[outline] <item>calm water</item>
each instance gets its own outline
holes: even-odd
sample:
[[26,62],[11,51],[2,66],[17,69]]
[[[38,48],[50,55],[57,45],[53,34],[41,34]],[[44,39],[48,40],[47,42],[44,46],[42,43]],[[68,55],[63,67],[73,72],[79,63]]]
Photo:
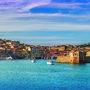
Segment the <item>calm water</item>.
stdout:
[[55,65],[47,65],[46,62],[48,60],[37,60],[36,63],[31,63],[31,61],[29,60],[3,60],[5,61],[0,61],[0,90],[90,90],[90,65],[89,63],[87,64],[74,65],[68,64],[61,64],[55,63]]

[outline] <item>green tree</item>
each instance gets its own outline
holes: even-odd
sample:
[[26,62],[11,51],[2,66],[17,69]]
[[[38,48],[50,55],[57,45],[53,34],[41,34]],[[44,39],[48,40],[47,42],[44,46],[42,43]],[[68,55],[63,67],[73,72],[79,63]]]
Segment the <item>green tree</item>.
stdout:
[[88,44],[84,44],[84,47],[88,46],[86,45]]
[[89,41],[88,46],[90,46],[90,42]]
[[24,46],[24,43],[23,44]]
[[17,41],[18,44],[20,44],[20,41]]

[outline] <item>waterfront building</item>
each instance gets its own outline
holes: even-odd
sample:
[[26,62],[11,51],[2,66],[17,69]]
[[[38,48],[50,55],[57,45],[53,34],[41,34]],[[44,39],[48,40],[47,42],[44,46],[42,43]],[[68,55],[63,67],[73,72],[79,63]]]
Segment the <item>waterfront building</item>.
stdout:
[[89,63],[90,63],[90,51],[87,51],[86,54],[86,62]]
[[23,49],[17,49],[16,52],[16,57],[20,59],[27,57],[28,54],[27,50]]
[[16,52],[17,48],[12,48],[10,51],[11,56],[14,58],[16,58]]
[[33,58],[41,58],[41,48],[38,46],[30,46],[30,57]]
[[8,56],[10,56],[9,51],[9,50],[3,47],[2,50],[0,47],[0,58],[4,58]]
[[79,63],[85,63],[86,61],[86,52],[75,51],[71,51],[70,54],[70,63],[78,64]]
[[60,63],[70,63],[77,64],[82,63],[86,63],[86,52],[82,52],[77,50],[78,51],[71,51],[69,56],[59,56],[57,57],[57,61],[55,62]]
[[45,59],[45,50],[41,50],[41,59]]

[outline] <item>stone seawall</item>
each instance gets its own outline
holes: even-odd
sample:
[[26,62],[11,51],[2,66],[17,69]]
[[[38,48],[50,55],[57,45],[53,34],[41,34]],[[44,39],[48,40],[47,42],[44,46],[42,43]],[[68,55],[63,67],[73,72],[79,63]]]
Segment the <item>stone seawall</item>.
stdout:
[[59,63],[70,63],[70,56],[58,56],[56,62]]

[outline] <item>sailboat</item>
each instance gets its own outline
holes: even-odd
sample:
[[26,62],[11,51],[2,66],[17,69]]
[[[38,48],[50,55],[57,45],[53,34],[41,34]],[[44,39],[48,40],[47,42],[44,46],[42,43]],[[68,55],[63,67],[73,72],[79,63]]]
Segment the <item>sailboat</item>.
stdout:
[[[53,61],[50,61],[50,56],[49,58],[49,62],[48,60],[47,64],[52,65],[54,64]],[[49,48],[49,57],[50,55],[50,46]]]

